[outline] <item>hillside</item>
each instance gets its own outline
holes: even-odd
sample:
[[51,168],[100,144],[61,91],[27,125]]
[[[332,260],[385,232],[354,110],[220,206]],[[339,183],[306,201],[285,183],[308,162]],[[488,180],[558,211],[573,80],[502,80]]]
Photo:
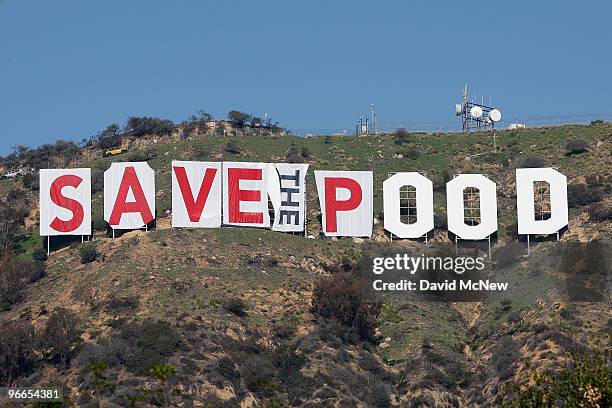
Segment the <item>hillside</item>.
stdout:
[[[39,347],[34,339],[21,374],[10,378],[14,385],[56,384],[63,387],[68,406],[356,407],[393,406],[494,406],[512,402],[511,383],[533,382],[534,373],[566,367],[572,353],[611,349],[610,293],[605,290],[610,274],[612,184],[612,124],[497,131],[498,152],[492,152],[491,132],[464,134],[413,134],[400,132],[369,137],[309,137],[256,135],[235,137],[140,138],[125,155],[105,159],[95,147],[84,148],[72,157],[69,166],[94,168],[93,217],[95,232],[92,243],[55,239],[45,272],[25,285],[0,315],[5,330],[30,322],[36,338],[49,336],[49,321],[58,309],[80,324],[63,352],[56,353],[52,343]],[[316,239],[250,228],[170,229],[171,187],[171,160],[302,162],[311,164],[307,180],[307,235],[320,236],[320,214],[313,169],[374,170],[375,222],[373,239]],[[510,282],[508,293],[487,296],[476,302],[439,302],[388,294],[382,295],[373,339],[358,338],[335,319],[323,319],[311,310],[313,294],[318,283],[344,274],[368,274],[367,259],[376,253],[437,251],[450,243],[445,227],[445,182],[458,173],[483,173],[497,183],[499,225],[489,277]],[[555,167],[569,178],[570,224],[560,241],[532,242],[531,254],[526,257],[526,244],[516,239],[514,170],[525,165]],[[115,160],[147,160],[156,173],[157,221],[154,231],[131,231],[110,239],[102,220],[102,187],[99,176]],[[390,172],[420,171],[435,182],[436,233],[430,243],[391,239],[382,229],[382,183]],[[43,242],[37,232],[36,186],[23,178],[0,181],[0,193],[27,212],[24,223],[9,246],[17,260],[29,261]],[[150,367],[167,362],[177,371],[169,376],[151,376]],[[565,147],[573,139],[585,139],[591,148],[571,155]],[[83,263],[81,249],[95,247],[98,255],[94,261]],[[594,390],[595,399],[610,395],[610,377],[604,389]],[[486,246],[464,244],[463,249],[485,254]],[[574,282],[590,272],[583,285]]]

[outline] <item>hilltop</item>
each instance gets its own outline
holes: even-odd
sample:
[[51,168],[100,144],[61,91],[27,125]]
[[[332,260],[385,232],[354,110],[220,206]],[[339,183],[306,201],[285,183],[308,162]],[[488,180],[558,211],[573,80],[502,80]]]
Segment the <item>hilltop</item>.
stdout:
[[[365,137],[322,136],[303,138],[266,131],[207,133],[177,127],[161,136],[148,134],[121,139],[128,151],[114,157],[101,157],[108,146],[95,144],[46,158],[55,166],[92,167],[94,241],[54,239],[53,253],[45,261],[39,251],[43,243],[37,232],[36,178],[28,175],[0,182],[4,210],[12,205],[24,219],[23,226],[7,226],[7,247],[15,254],[10,262],[23,262],[20,296],[3,302],[2,325],[33,331],[33,338],[55,333],[49,323],[58,311],[80,322],[61,354],[50,344],[32,344],[23,367],[12,380],[24,385],[53,383],[63,386],[72,404],[82,406],[168,405],[173,406],[348,406],[491,406],[508,394],[509,384],[532,380],[535,372],[565,368],[573,353],[609,349],[611,329],[609,294],[597,287],[610,264],[612,148],[610,123],[497,131],[498,152],[492,152],[491,132],[460,134],[398,132]],[[170,229],[171,189],[170,166],[171,160],[301,162],[312,165],[307,178],[307,234],[318,238],[321,218],[312,169],[374,170],[374,239],[315,239],[250,228]],[[450,243],[445,227],[445,184],[455,173],[483,173],[497,183],[500,231],[494,245],[490,277],[508,281],[512,290],[472,302],[437,302],[389,294],[375,299],[359,291],[359,306],[373,307],[374,336],[361,336],[339,319],[321,317],[311,306],[323,282],[332,284],[368,273],[368,257],[376,253],[436,251]],[[555,167],[569,178],[570,226],[559,242],[534,242],[528,258],[525,243],[516,239],[514,171],[517,167]],[[110,239],[102,218],[102,175],[112,161],[147,161],[156,172],[157,224],[154,231],[131,231]],[[420,171],[434,182],[436,231],[430,243],[391,239],[382,229],[382,183],[391,172]],[[598,271],[582,289],[577,303],[572,279],[589,269]],[[167,362],[177,371],[166,380],[164,375],[150,376],[150,368]],[[33,255],[45,272],[31,277]],[[465,245],[464,250],[484,252],[485,247]],[[96,248],[91,259],[83,256],[85,248]]]

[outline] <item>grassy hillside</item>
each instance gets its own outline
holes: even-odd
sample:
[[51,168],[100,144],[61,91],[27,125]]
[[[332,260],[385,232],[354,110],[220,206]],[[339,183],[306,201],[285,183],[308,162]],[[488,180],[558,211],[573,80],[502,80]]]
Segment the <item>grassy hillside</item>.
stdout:
[[[96,232],[91,243],[59,241],[46,263],[46,275],[26,284],[20,298],[0,313],[4,328],[17,328],[15,325],[28,322],[36,338],[22,373],[11,379],[12,385],[56,384],[63,386],[69,406],[281,406],[330,407],[372,406],[483,406],[505,403],[521,405],[521,394],[511,392],[511,385],[533,380],[535,372],[560,371],[575,354],[610,349],[610,295],[595,287],[610,272],[611,124],[497,131],[498,151],[493,153],[490,132],[477,134],[385,134],[371,137],[195,137],[194,139],[155,141],[145,137],[125,155],[112,159],[99,157],[99,150],[85,149],[70,165],[105,170],[113,160],[147,160],[156,173],[158,228],[150,232],[134,231],[109,239],[102,229]],[[311,311],[313,290],[326,280],[346,274],[367,275],[367,257],[373,253],[421,253],[436,249],[448,241],[445,229],[436,229],[435,242],[390,241],[382,230],[382,222],[375,225],[374,240],[343,239],[325,241],[251,228],[169,229],[169,211],[171,206],[170,164],[172,160],[303,161],[311,165],[307,180],[308,233],[318,237],[320,214],[313,169],[374,170],[375,216],[382,221],[382,182],[390,172],[421,171],[434,181],[436,211],[443,223],[445,213],[444,183],[455,173],[484,173],[498,184],[499,240],[495,243],[489,278],[511,283],[508,293],[488,295],[478,302],[433,302],[408,296],[383,294],[370,340],[358,336],[334,319],[325,319]],[[571,197],[569,230],[562,236],[562,242],[535,242],[528,258],[524,242],[517,243],[512,224],[515,222],[514,169],[529,161],[557,168],[566,175],[571,186],[583,186],[597,195],[581,201]],[[24,261],[42,244],[36,226],[36,191],[21,187],[22,180],[0,180],[0,192],[7,195],[16,190],[32,212],[12,248]],[[62,344],[70,344],[62,354],[47,339],[56,332],[48,328],[59,310],[76,322],[77,337],[67,342],[65,332],[59,336]],[[580,378],[595,387],[594,396],[602,403],[610,397],[609,371],[592,370]],[[579,303],[572,295],[575,275],[588,270],[600,271],[581,289],[591,290]],[[567,154],[566,143],[577,138],[587,140],[592,148],[579,154]],[[93,194],[95,224],[102,225],[102,189],[96,189]],[[82,263],[81,251],[85,247],[95,246],[98,255],[94,262]],[[169,376],[151,373],[150,368],[169,363],[176,371]],[[571,187],[576,196],[582,187]]]

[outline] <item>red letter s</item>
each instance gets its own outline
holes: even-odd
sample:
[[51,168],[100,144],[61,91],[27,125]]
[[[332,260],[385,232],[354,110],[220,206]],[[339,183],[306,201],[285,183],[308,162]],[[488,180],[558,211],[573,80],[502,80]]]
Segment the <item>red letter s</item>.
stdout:
[[72,212],[72,218],[66,221],[61,220],[57,217],[51,222],[50,227],[59,232],[68,232],[76,230],[81,224],[84,218],[84,211],[81,203],[73,199],[63,196],[61,190],[65,187],[70,187],[77,188],[81,183],[83,181],[81,177],[74,175],[63,175],[54,180],[50,187],[50,198],[55,204]]

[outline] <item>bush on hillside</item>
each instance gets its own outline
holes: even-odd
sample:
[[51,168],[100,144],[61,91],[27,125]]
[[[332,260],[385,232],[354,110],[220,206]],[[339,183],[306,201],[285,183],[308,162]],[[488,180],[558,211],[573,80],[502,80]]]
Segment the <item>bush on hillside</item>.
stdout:
[[287,153],[286,158],[288,163],[303,163],[304,159],[303,158],[299,153],[298,149],[295,147],[291,147],[289,151]]
[[168,357],[176,352],[182,346],[182,340],[180,335],[176,329],[166,321],[148,319],[141,324],[137,323],[127,323],[122,329],[122,336],[132,347],[126,362],[127,368],[132,372],[140,374],[147,374],[153,366],[160,364],[165,363]]
[[233,110],[228,113],[228,118],[229,120],[234,126],[241,127],[245,125],[249,122],[251,121],[252,116],[246,113],[239,111]]
[[17,238],[20,227],[24,225],[25,215],[20,209],[20,203],[6,198],[8,199],[0,200],[0,232],[0,252],[7,250],[12,248]]
[[567,143],[566,147],[566,151],[567,155],[573,155],[583,153],[589,150],[590,148],[590,143],[587,141],[583,139],[572,139]]
[[133,135],[138,137],[146,135],[155,135],[159,136],[170,135],[174,130],[175,126],[173,122],[169,120],[152,117],[128,117],[127,127],[129,132]]
[[381,303],[376,297],[365,279],[358,278],[353,272],[340,272],[317,282],[313,294],[311,309],[312,313],[323,318],[335,320],[354,331],[361,339],[370,340],[374,334],[375,322],[381,311]]
[[42,346],[45,348],[47,357],[53,361],[66,365],[69,360],[73,350],[81,341],[81,335],[83,331],[81,327],[81,321],[77,314],[65,308],[58,308],[50,316],[47,322],[40,338]]
[[147,148],[133,151],[122,157],[126,161],[138,162],[139,161],[149,161],[157,157],[157,149],[150,147]]
[[266,393],[271,390],[272,383],[275,373],[274,367],[270,361],[262,356],[255,355],[246,359],[241,365],[240,369],[240,373],[247,387],[252,391],[260,393]]
[[27,268],[27,275],[31,284],[47,276],[46,267],[46,263],[42,261],[33,261],[35,262],[24,261]]
[[45,262],[22,260],[8,253],[0,258],[0,310],[9,310],[11,306],[21,299],[21,293],[28,283],[38,280],[46,275],[46,266]]
[[506,243],[498,248],[493,254],[492,258],[498,268],[503,268],[515,266],[521,259],[521,255],[524,250],[523,246],[516,242],[512,241]]
[[2,330],[0,330],[0,385],[7,386],[14,384],[15,380],[19,378],[30,374],[34,367],[36,359],[34,352],[34,330],[30,322],[24,321],[7,321],[2,324]]
[[291,321],[282,321],[275,324],[273,328],[273,333],[275,337],[282,339],[291,339],[295,335],[297,328],[296,324]]
[[568,203],[569,207],[574,208],[594,203],[600,201],[602,197],[599,189],[595,188],[591,188],[583,183],[578,184],[572,184],[568,185],[567,190]]
[[241,149],[236,145],[232,143],[228,143],[224,148],[225,151],[232,154],[239,154],[241,153]]
[[37,248],[33,250],[32,255],[33,260],[41,262],[45,262],[48,258],[46,249],[41,248]]
[[33,173],[26,173],[22,178],[22,183],[25,188],[29,189],[34,191],[39,190],[40,185],[40,181],[38,175]]
[[246,305],[244,301],[240,298],[235,297],[227,300],[223,306],[225,310],[234,314],[237,316],[242,317],[246,315]]
[[531,157],[527,157],[522,161],[521,168],[538,168],[545,167],[546,163],[544,158],[539,156],[529,156]]
[[82,247],[79,251],[80,259],[82,264],[85,264],[90,263],[96,260],[99,254],[95,246],[89,245],[87,245]]
[[398,129],[393,133],[394,143],[398,145],[402,145],[409,142],[410,140],[410,133],[405,129],[402,128]]
[[216,366],[216,370],[224,377],[229,380],[235,380],[240,378],[240,372],[236,369],[235,364],[231,358],[224,356],[218,360]]
[[420,152],[418,148],[414,146],[409,148],[404,152],[404,157],[411,159],[416,159],[420,156]]
[[594,203],[589,207],[588,212],[589,216],[592,221],[601,222],[612,220],[612,208],[610,205],[603,203]]
[[574,355],[567,366],[554,372],[535,373],[530,381],[518,384],[510,382],[505,384],[498,395],[497,405],[503,407],[546,407],[550,406],[579,407],[599,407],[612,406],[612,388],[610,384],[610,378],[612,378],[612,369],[608,360],[597,353]]

